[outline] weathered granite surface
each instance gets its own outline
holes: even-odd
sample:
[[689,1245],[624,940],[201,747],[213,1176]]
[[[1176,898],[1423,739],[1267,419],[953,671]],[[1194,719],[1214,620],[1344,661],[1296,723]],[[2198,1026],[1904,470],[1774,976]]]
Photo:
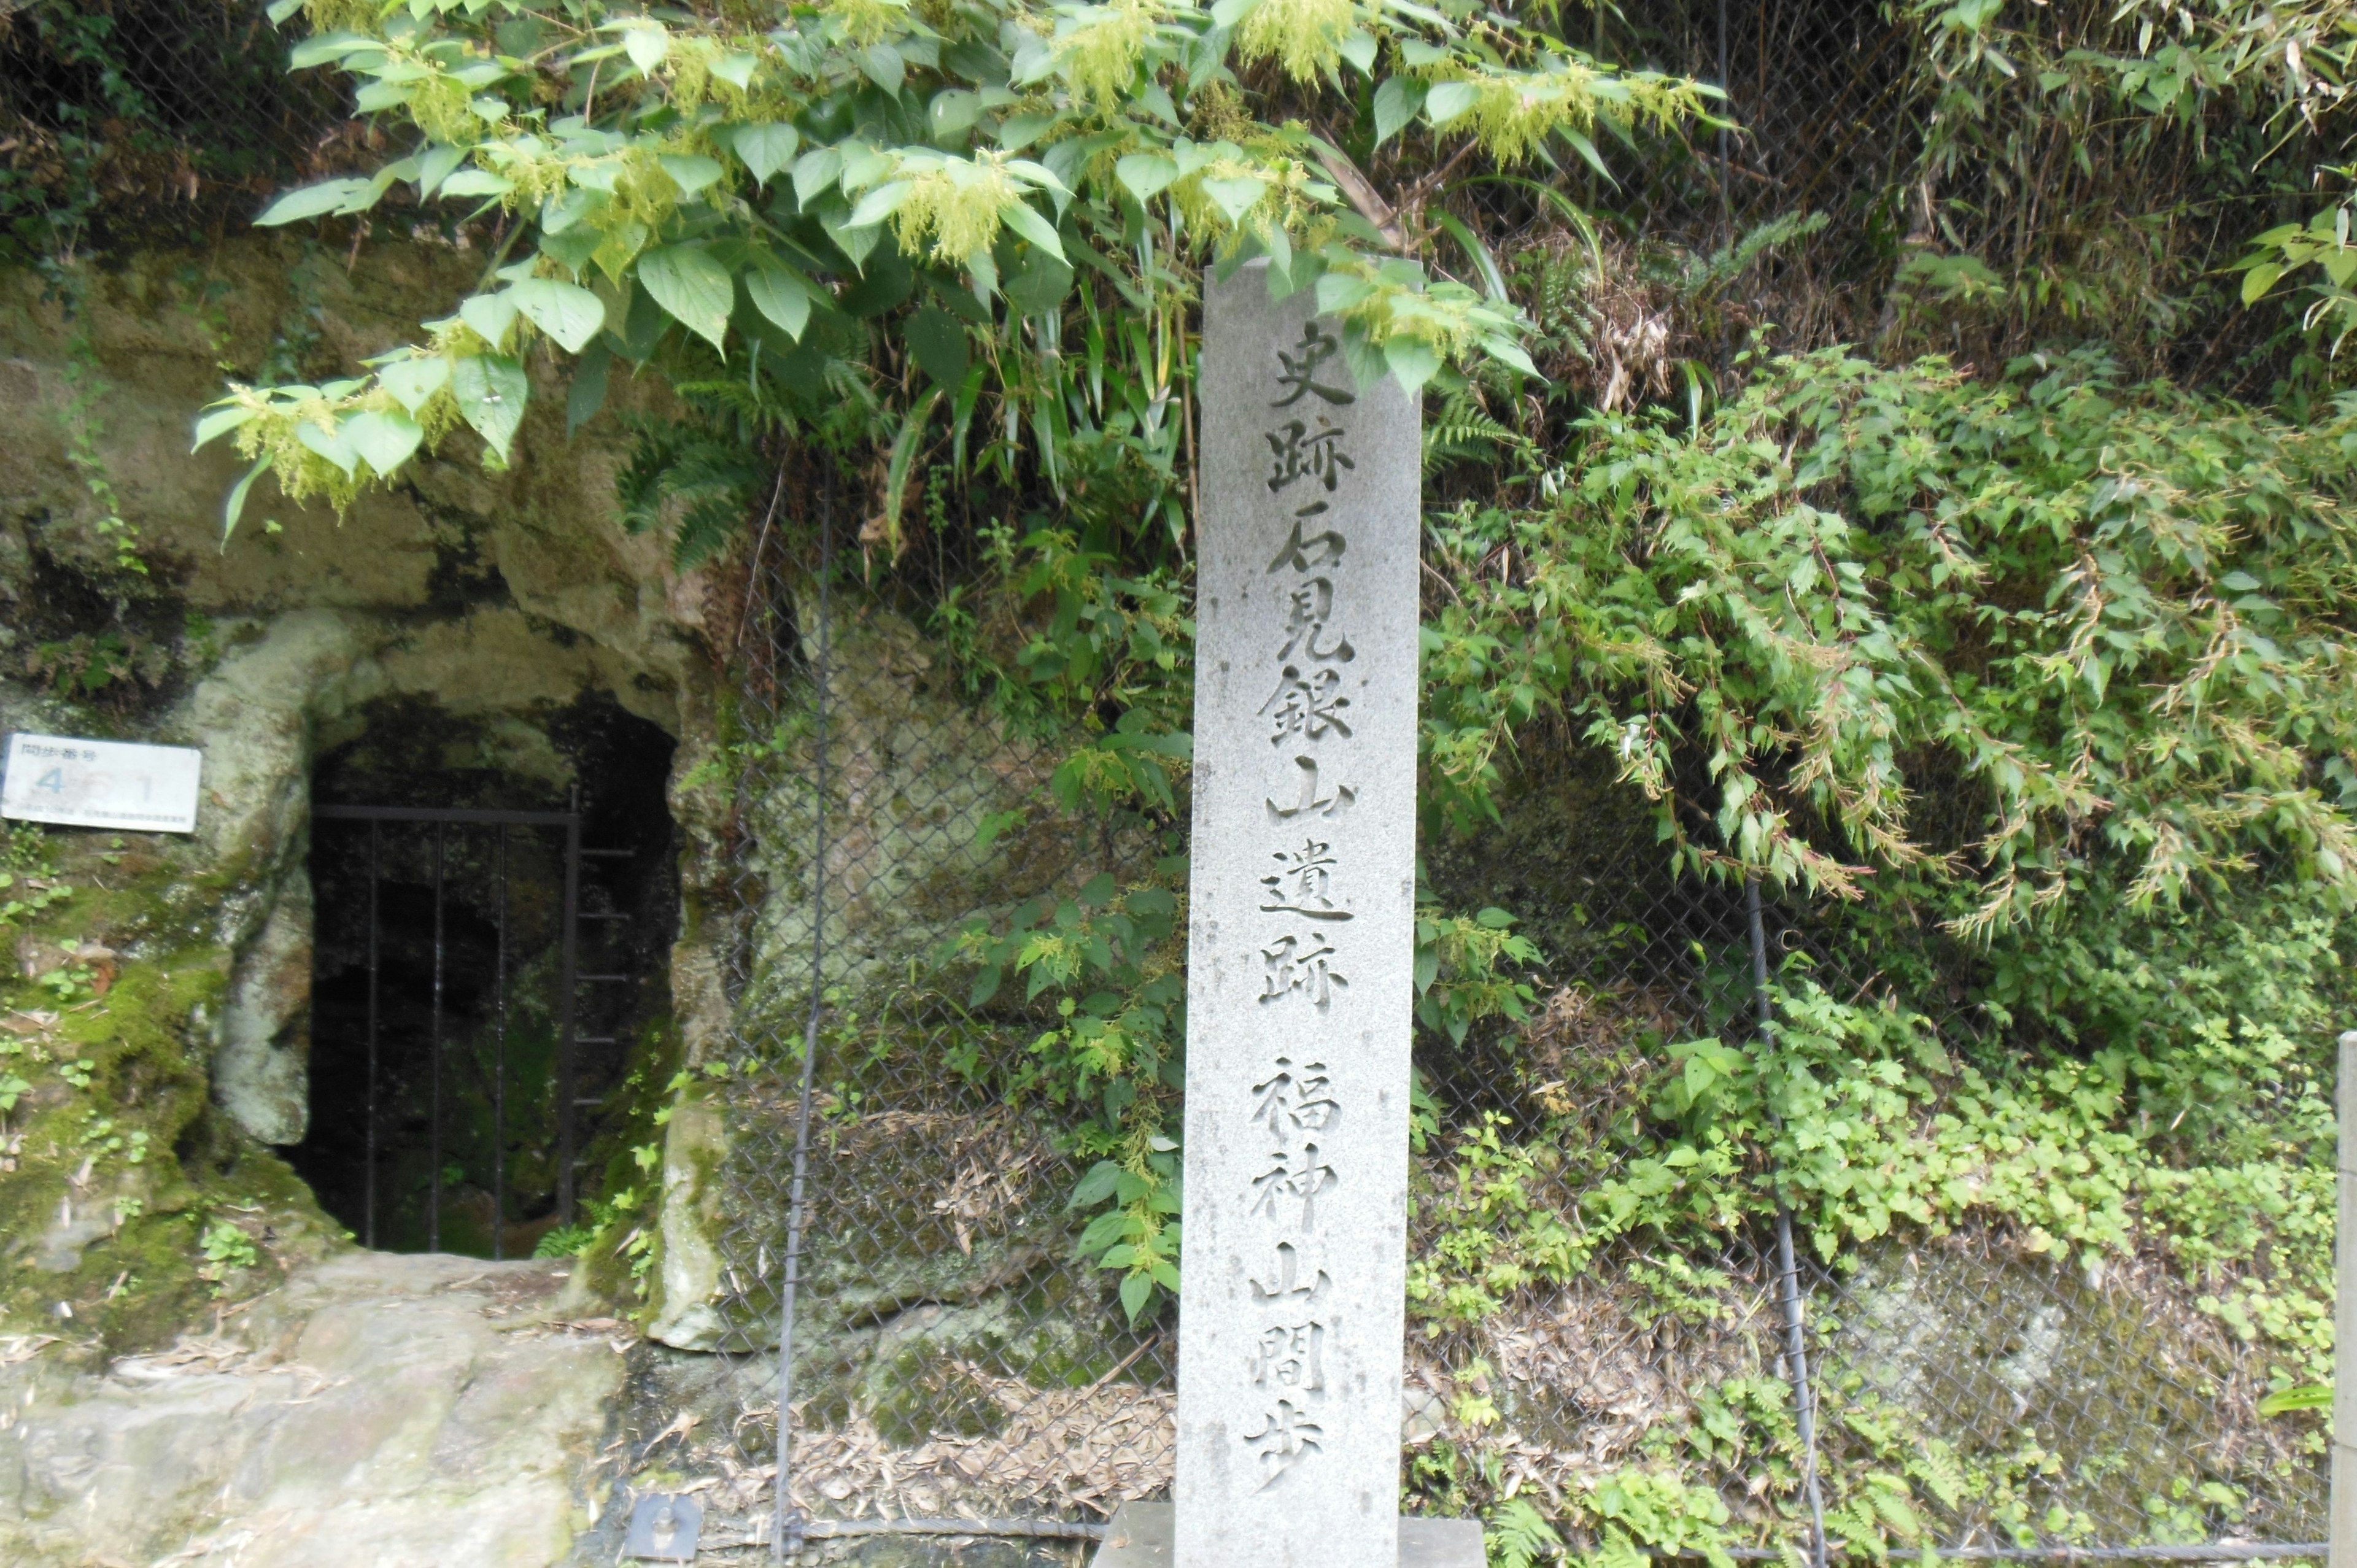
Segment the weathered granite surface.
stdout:
[[1184,1241],[1174,1558],[1179,1568],[1353,1568],[1393,1561],[1397,1541],[1412,1002],[1420,409],[1393,381],[1358,388],[1342,359],[1340,323],[1315,319],[1309,293],[1274,304],[1258,266],[1208,292],[1205,331],[1191,886]]
[[[1135,1502],[1124,1505],[1112,1520],[1105,1539],[1092,1560],[1092,1568],[1168,1568],[1172,1563],[1173,1504]],[[1397,1568],[1480,1568],[1486,1558],[1481,1527],[1476,1520],[1403,1518],[1398,1520]],[[1236,1568],[1247,1568],[1255,1559],[1239,1558]]]

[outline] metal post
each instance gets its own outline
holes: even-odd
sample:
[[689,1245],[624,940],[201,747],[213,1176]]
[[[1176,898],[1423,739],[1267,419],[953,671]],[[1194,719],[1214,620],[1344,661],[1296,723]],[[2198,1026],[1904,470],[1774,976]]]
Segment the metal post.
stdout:
[[[1823,1505],[1817,1466],[1815,1409],[1806,1348],[1805,1325],[1790,1209],[1781,1190],[1780,1178],[1775,1222],[1780,1294],[1785,1337],[1785,1360],[1794,1390],[1796,1426],[1803,1448],[1804,1493],[1811,1517],[1811,1563],[1814,1568],[1825,1568],[1827,1553]],[[1745,890],[1757,1026],[1763,1046],[1772,1046],[1774,1014],[1770,992],[1762,903],[1756,877],[1747,879]]]
[[571,791],[570,809],[564,823],[565,833],[560,967],[556,1100],[559,1118],[558,1223],[574,1224],[576,1197],[575,1035],[576,1029],[578,906],[581,831],[578,785]]
[[497,901],[495,974],[496,1030],[493,1090],[492,1192],[494,1206],[491,1254],[494,1261],[503,1260],[504,1222],[505,1097],[508,1035],[507,963],[509,869],[508,858],[509,834],[506,824],[499,825],[496,855]]
[[363,1245],[372,1250],[377,1244],[377,1202],[379,1111],[380,864],[381,825],[371,821],[369,830],[366,1030],[366,1124],[364,1133],[364,1195]]
[[437,822],[435,842],[431,1022],[429,1032],[430,1112],[429,1149],[431,1163],[429,1180],[428,1251],[439,1252],[442,1198],[443,1125],[443,1072],[442,1027],[445,980],[445,879],[447,827]]
[[803,1544],[803,1522],[791,1507],[791,1444],[793,1334],[805,1220],[804,1204],[816,1059],[823,1008],[825,916],[829,684],[831,678],[831,628],[828,574],[831,564],[831,534],[834,475],[829,469],[821,492],[821,542],[817,592],[818,625],[813,678],[814,722],[815,851],[813,865],[813,940],[809,995],[784,1257],[778,1370],[778,1430],[771,1537],[773,1561],[782,1562]]
[[2330,1568],[2357,1568],[2357,1029],[2341,1034],[2338,1042],[2338,1084],[2336,1300],[2330,1506]]

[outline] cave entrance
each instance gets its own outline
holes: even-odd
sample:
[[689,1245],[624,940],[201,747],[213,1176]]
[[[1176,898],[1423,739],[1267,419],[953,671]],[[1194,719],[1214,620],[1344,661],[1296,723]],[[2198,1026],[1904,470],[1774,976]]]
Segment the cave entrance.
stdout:
[[660,1037],[668,1019],[667,956],[678,897],[665,789],[673,747],[667,735],[608,705],[582,705],[545,728],[574,782],[504,766],[438,708],[413,705],[372,714],[368,734],[319,761],[309,864],[315,903],[307,1136],[287,1153],[327,1210],[373,1250],[528,1257],[548,1230],[570,1225],[597,1193],[626,1121],[633,1047]]

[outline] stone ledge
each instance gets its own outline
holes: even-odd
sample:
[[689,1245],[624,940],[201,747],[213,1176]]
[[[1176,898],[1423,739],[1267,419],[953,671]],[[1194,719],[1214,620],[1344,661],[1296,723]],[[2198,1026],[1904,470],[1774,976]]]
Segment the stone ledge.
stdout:
[[[1124,1503],[1109,1525],[1106,1537],[1092,1561],[1093,1568],[1168,1568],[1173,1560],[1174,1505],[1165,1502]],[[1398,1568],[1483,1568],[1485,1558],[1482,1530],[1478,1520],[1403,1517],[1400,1521]],[[1356,1564],[1336,1564],[1333,1568],[1361,1568]],[[1238,1564],[1235,1568],[1258,1568],[1252,1564]]]

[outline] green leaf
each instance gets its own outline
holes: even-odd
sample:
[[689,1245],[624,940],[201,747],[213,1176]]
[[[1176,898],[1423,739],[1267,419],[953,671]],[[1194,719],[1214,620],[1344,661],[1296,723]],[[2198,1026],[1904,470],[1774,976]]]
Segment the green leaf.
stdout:
[[1375,75],[1375,37],[1361,27],[1353,27],[1342,37],[1342,58],[1358,67],[1361,77]]
[[426,148],[421,156],[417,179],[421,199],[433,196],[436,190],[465,161],[467,150],[452,145],[436,144]]
[[658,157],[658,164],[684,195],[693,196],[716,183],[723,173],[721,166],[712,158],[693,155],[662,155]]
[[502,347],[517,316],[518,306],[510,290],[494,295],[471,296],[462,303],[458,313],[461,320],[494,349]]
[[447,382],[450,375],[450,362],[444,358],[419,356],[383,366],[378,372],[378,382],[412,414],[416,413],[425,402]]
[[391,411],[369,410],[352,415],[345,423],[344,435],[354,450],[378,477],[389,476],[414,453],[423,440],[423,428],[407,414]]
[[794,163],[792,177],[798,203],[807,209],[818,196],[837,183],[842,172],[843,163],[841,150],[833,146],[822,146],[805,153]]
[[905,79],[906,63],[900,50],[889,43],[880,41],[868,47],[859,57],[864,73],[888,95],[898,96]]
[[1052,224],[1025,202],[1015,199],[1000,209],[1000,217],[1007,227],[1042,251],[1061,260],[1065,255],[1059,237]]
[[283,195],[253,221],[258,226],[276,226],[347,210],[350,202],[368,196],[372,181],[361,177],[334,178]]
[[1239,222],[1269,188],[1267,181],[1253,175],[1225,178],[1205,178],[1202,183],[1203,191],[1232,222]]
[[845,226],[854,230],[879,224],[890,216],[913,190],[913,181],[893,180],[886,183],[866,193],[854,209]]
[[775,263],[758,264],[745,275],[747,293],[761,314],[799,342],[812,310],[812,292],[808,285],[790,270]]
[[917,312],[907,324],[904,334],[912,355],[921,369],[939,385],[954,389],[963,382],[969,364],[969,349],[964,328],[952,317],[937,306],[929,306]]
[[1119,1290],[1122,1305],[1130,1323],[1134,1326],[1151,1296],[1155,1283],[1148,1273],[1132,1273],[1125,1278]]
[[332,429],[324,429],[315,422],[307,419],[296,427],[296,437],[299,444],[336,466],[349,478],[353,475],[360,455],[351,441],[348,424],[340,423]]
[[1437,350],[1420,338],[1403,336],[1385,342],[1383,347],[1385,363],[1399,384],[1413,396],[1439,371],[1441,361]]
[[792,162],[801,140],[798,131],[791,124],[770,123],[738,126],[734,135],[734,150],[759,184],[765,188],[768,179]]
[[2257,1404],[2258,1414],[2267,1417],[2300,1411],[2331,1408],[2334,1391],[2329,1385],[2306,1385],[2275,1391],[2264,1397]]
[[721,55],[711,66],[712,74],[743,91],[749,90],[753,73],[759,63],[758,59],[752,55],[734,51]]
[[247,423],[255,415],[255,410],[242,405],[231,405],[214,409],[201,414],[196,422],[192,453],[221,435]]
[[1376,90],[1372,103],[1377,146],[1389,140],[1412,121],[1425,101],[1426,86],[1420,80],[1405,77],[1393,77],[1384,81]]
[[440,194],[447,197],[497,197],[506,195],[514,188],[512,182],[500,176],[480,168],[467,168],[451,175],[441,186]]
[[518,312],[570,353],[579,354],[604,325],[606,313],[603,302],[590,290],[553,279],[534,276],[517,283],[509,293]]
[[1143,202],[1150,199],[1171,184],[1179,176],[1176,161],[1166,156],[1151,154],[1134,154],[1121,157],[1115,166],[1117,180]]
[[1075,1187],[1067,1208],[1087,1208],[1096,1206],[1113,1196],[1123,1171],[1119,1165],[1109,1160],[1099,1160]]
[[2285,268],[2279,263],[2268,262],[2253,266],[2246,274],[2242,285],[2241,294],[2242,302],[2246,306],[2255,304],[2269,291],[2283,274]]
[[265,455],[253,466],[233,488],[225,502],[221,544],[225,547],[239,521],[250,492],[256,480],[273,467],[273,458]]
[[660,22],[640,19],[630,23],[623,30],[622,42],[625,51],[642,74],[651,74],[668,56],[670,45],[668,31]]
[[735,298],[729,274],[700,246],[674,245],[650,252],[640,259],[637,278],[655,303],[676,320],[724,350],[727,318]]
[[529,381],[520,362],[500,355],[480,355],[459,360],[453,374],[453,392],[462,417],[486,442],[502,463],[508,459],[511,443],[522,421],[529,393]]
[[610,349],[603,342],[594,344],[577,363],[568,392],[566,432],[569,438],[602,409],[608,392],[612,356]]
[[1473,85],[1464,81],[1443,81],[1432,85],[1426,95],[1424,110],[1428,121],[1435,126],[1443,125],[1468,112],[1478,95]]
[[340,30],[333,33],[313,37],[297,43],[291,51],[288,62],[290,69],[301,70],[340,59],[352,53],[367,49],[382,49],[382,46],[378,40],[350,30]]

